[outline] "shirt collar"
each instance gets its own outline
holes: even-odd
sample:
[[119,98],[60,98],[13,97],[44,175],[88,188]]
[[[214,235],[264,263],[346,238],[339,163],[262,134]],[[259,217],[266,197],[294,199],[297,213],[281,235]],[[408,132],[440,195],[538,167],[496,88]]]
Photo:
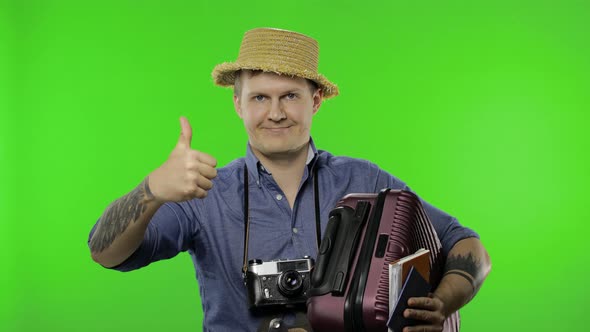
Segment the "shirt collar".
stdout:
[[[270,174],[270,172],[265,169],[260,162],[253,152],[250,144],[248,142],[247,146],[247,150],[245,159],[246,165],[248,169],[249,175],[253,177],[259,184],[260,176],[260,171],[264,171]],[[318,152],[316,148],[312,138],[310,137],[309,143],[308,154],[306,164],[309,167],[314,165],[317,158]]]
[[307,160],[306,161],[306,165],[312,165],[312,161],[314,161],[314,158],[317,156],[318,152],[316,148],[312,138],[310,137],[308,152]]

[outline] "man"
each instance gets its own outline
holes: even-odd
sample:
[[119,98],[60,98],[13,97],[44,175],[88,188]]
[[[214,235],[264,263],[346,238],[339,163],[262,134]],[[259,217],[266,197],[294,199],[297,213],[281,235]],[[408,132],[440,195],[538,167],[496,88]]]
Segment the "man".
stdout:
[[[138,187],[109,205],[91,232],[89,243],[93,259],[105,267],[126,271],[137,269],[157,260],[170,258],[183,251],[188,251],[192,256],[199,284],[204,313],[203,331],[255,331],[261,320],[248,310],[246,289],[242,277],[244,238],[244,214],[250,215],[248,259],[256,258],[265,261],[282,258],[295,259],[317,255],[313,176],[317,176],[321,232],[325,230],[329,213],[339,199],[349,193],[376,192],[383,188],[408,189],[405,183],[367,161],[343,157],[336,157],[324,151],[317,150],[310,136],[311,121],[325,99],[338,95],[338,88],[318,72],[318,45],[312,38],[290,31],[263,28],[248,31],[244,36],[237,62],[218,65],[213,72],[214,81],[220,86],[234,86],[234,106],[239,117],[243,120],[249,139],[246,156],[216,170],[216,160],[210,155],[191,149],[192,128],[186,118],[180,118],[182,131],[178,143],[164,164],[149,174]],[[446,273],[431,298],[411,298],[405,316],[425,321],[424,325],[408,327],[404,331],[441,331],[445,318],[468,302],[476,293],[490,270],[489,258],[476,233],[462,226],[451,216],[423,202],[441,241],[446,259]],[[247,209],[244,196],[249,196]],[[245,188],[246,175],[250,180]]]

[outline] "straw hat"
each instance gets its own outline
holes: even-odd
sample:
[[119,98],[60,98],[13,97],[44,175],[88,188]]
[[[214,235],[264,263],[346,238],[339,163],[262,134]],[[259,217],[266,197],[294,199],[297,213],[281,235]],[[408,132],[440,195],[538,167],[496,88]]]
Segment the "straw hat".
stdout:
[[257,28],[247,31],[244,35],[237,60],[233,63],[228,62],[217,65],[212,73],[215,84],[222,86],[233,86],[236,71],[243,69],[260,70],[267,72],[272,72],[283,75],[295,76],[309,79],[317,83],[324,93],[324,98],[329,98],[338,95],[338,90],[337,86],[318,73],[318,60],[319,48],[317,40],[299,33],[280,29],[268,28]]

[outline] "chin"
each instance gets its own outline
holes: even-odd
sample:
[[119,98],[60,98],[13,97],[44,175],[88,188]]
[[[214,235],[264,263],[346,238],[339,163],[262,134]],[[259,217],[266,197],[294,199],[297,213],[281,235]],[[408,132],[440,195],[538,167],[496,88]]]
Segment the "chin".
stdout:
[[291,148],[283,146],[265,146],[261,151],[266,154],[268,155],[275,154],[285,154],[290,152],[293,151],[293,148]]
[[267,155],[278,154],[287,154],[298,150],[302,147],[298,144],[292,143],[277,142],[273,144],[263,144],[261,145],[259,150],[263,153]]

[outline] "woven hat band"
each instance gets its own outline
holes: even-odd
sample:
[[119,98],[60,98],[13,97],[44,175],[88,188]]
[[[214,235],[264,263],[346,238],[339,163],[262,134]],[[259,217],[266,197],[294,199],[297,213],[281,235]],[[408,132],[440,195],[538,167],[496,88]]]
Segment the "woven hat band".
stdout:
[[252,65],[254,67],[264,64],[266,66],[281,68],[288,68],[296,71],[316,73],[318,69],[318,58],[319,48],[317,43],[314,39],[298,33],[282,30],[260,29],[255,29],[247,32],[244,36],[237,61],[239,63]]

